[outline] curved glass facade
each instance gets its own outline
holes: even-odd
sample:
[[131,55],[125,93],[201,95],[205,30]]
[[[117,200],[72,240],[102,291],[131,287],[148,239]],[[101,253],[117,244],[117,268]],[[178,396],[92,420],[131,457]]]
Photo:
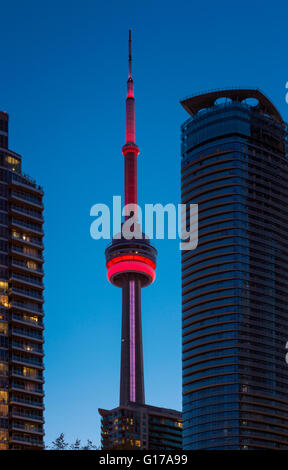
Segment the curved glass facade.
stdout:
[[287,225],[288,215],[288,163],[285,149],[287,129],[281,120],[239,101],[234,101],[208,107],[204,112],[193,115],[182,125],[182,204],[199,204],[199,243],[195,251],[182,251],[183,375],[183,449],[233,449],[288,448],[288,366],[285,362],[288,319],[287,295],[288,291],[288,276],[286,268],[288,259]]

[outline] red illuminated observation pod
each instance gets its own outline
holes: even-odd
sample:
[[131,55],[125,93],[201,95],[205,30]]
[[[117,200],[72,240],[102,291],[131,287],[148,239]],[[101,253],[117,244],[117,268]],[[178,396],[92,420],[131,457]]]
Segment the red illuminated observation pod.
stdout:
[[[128,73],[126,103],[126,143],[122,148],[122,152],[124,156],[124,169],[125,179],[124,183],[125,193],[125,205],[135,205],[134,213],[136,214],[137,198],[137,157],[139,154],[139,149],[135,142],[135,109],[134,86],[132,75],[132,52],[131,29],[129,33],[128,47],[129,51],[128,58]],[[135,246],[135,240],[131,240],[131,244],[127,249],[127,255],[121,252],[121,256],[114,254],[111,258],[109,257],[106,264],[108,280],[113,284],[122,288],[121,277],[119,274],[130,273],[140,273],[142,280],[142,288],[152,283],[155,278],[155,270],[156,266],[154,250],[149,243],[143,244],[141,250],[145,252],[140,255],[135,253],[139,252]],[[125,219],[129,218],[130,213],[125,214]],[[151,260],[150,256],[151,248],[153,251]]]
[[[150,285],[155,280],[155,273],[157,252],[143,233],[141,238],[136,238],[136,231],[133,239],[126,239],[121,232],[120,237],[114,237],[111,244],[105,250],[107,273],[108,280],[114,285],[122,289],[122,324],[121,347],[121,367],[120,406],[126,406],[131,402],[145,404],[142,340],[141,301],[141,292],[142,288]],[[125,220],[129,219],[131,206],[135,215],[137,215],[137,157],[139,153],[139,149],[135,142],[135,109],[134,86],[132,75],[131,30],[129,33],[129,47],[127,92],[126,99],[126,141],[122,149],[124,157],[125,191],[125,206],[129,205],[129,212],[125,212]]]

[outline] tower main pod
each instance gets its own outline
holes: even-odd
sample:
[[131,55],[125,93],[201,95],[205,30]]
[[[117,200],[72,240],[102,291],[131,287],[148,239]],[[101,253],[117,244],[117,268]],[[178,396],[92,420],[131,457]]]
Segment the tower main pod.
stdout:
[[[144,236],[137,231],[137,224],[134,224],[134,232],[129,232],[129,240],[123,231],[115,238],[105,251],[107,274],[109,282],[122,289],[122,324],[121,349],[120,406],[125,406],[130,402],[145,404],[143,357],[141,307],[141,289],[151,284],[155,278],[155,274],[157,251]],[[132,75],[131,30],[129,30],[129,56],[128,60],[129,70],[127,84],[126,111],[126,142],[122,149],[124,160],[125,188],[125,221],[131,216],[137,214],[137,158],[139,154],[139,149],[135,142],[135,109],[134,86]]]

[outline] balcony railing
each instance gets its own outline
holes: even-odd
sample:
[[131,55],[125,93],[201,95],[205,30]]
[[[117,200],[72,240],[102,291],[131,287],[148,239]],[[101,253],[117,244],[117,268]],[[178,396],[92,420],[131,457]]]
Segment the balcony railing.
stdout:
[[[43,341],[42,333],[40,331],[23,329],[22,328],[12,327],[12,334],[13,334],[29,338],[36,339],[42,341]],[[13,315],[12,318],[13,320]]]
[[17,245],[12,245],[12,251],[19,253],[26,257],[35,259],[36,260],[40,262],[42,262],[43,261],[41,253],[37,252],[38,250],[33,251],[34,249],[29,248],[27,251],[27,247],[24,248]]
[[28,236],[25,234],[21,234],[15,231],[12,231],[11,238],[18,241],[32,246],[37,245],[37,247],[43,248],[44,246],[42,242],[39,238],[28,235],[30,236]]
[[11,196],[24,201],[30,203],[34,204],[42,208],[43,208],[43,205],[40,198],[35,197],[31,194],[29,193],[25,193],[18,191],[13,191],[15,190],[11,191]]
[[43,375],[42,373],[37,371],[38,372],[37,374],[33,372],[27,371],[24,373],[22,370],[13,368],[12,370],[12,374],[20,377],[27,378],[31,380],[35,380],[42,381],[43,379]]
[[20,184],[26,186],[28,186],[34,189],[43,193],[43,188],[40,186],[36,184],[35,180],[34,180],[29,176],[25,174],[24,174],[21,176],[20,176],[16,174],[12,174],[12,182],[16,184]]
[[43,301],[43,298],[41,292],[35,291],[31,289],[22,289],[17,287],[13,287],[9,289],[9,293],[10,295],[14,293],[14,294],[18,294],[23,296],[30,297]]
[[39,433],[43,433],[43,427],[40,425],[34,425],[24,424],[13,421],[12,423],[12,427],[13,429],[22,430],[26,432],[32,432]]
[[42,307],[37,305],[38,304],[33,304],[31,303],[18,301],[12,300],[11,305],[12,308],[15,307],[17,308],[26,310],[30,312],[31,311],[36,313],[43,314],[43,310]]
[[20,349],[26,352],[36,353],[39,354],[43,354],[43,350],[42,346],[37,344],[31,343],[28,345],[16,341],[12,341],[12,347]]
[[13,225],[15,225],[26,228],[29,230],[42,234],[43,234],[42,226],[38,224],[25,222],[24,220],[16,219],[13,217],[12,217],[11,221]]
[[28,383],[23,384],[18,382],[12,381],[11,387],[10,388],[26,392],[30,394],[39,394],[44,395],[43,390],[43,388],[41,384],[34,384]]
[[19,417],[27,419],[31,419],[39,421],[43,423],[44,421],[44,419],[42,415],[38,415],[34,413],[25,412],[21,412],[17,410],[12,409],[11,415],[13,416],[11,417]]
[[43,271],[42,266],[39,266],[35,269],[29,268],[25,262],[14,258],[12,260],[12,264],[33,272],[41,273],[42,275]]
[[12,360],[18,362],[25,364],[27,364],[39,367],[43,367],[43,363],[42,360],[36,357],[26,357],[26,358],[13,354],[12,356]]
[[40,287],[44,287],[43,284],[42,279],[35,276],[27,276],[17,273],[12,273],[11,279],[14,280],[19,280],[19,281],[33,285],[35,284],[36,285]]
[[22,403],[27,405],[36,406],[34,407],[44,408],[42,399],[38,399],[38,400],[31,398],[28,397],[26,398],[18,396],[19,395],[12,394],[11,401],[15,402],[22,404]]
[[22,323],[28,324],[32,326],[32,325],[36,327],[43,328],[43,324],[42,319],[37,317],[37,319],[32,317],[26,316],[21,315],[16,313],[12,313],[12,320],[17,321],[24,322]]
[[42,439],[37,439],[37,438],[32,436],[30,437],[26,437],[22,435],[14,434],[12,436],[12,441],[16,442],[19,441],[29,444],[36,445],[43,447],[43,444]]
[[14,205],[11,206],[11,211],[26,215],[26,216],[38,219],[43,222],[44,220],[42,215],[41,212],[34,210],[30,209],[26,209],[22,207]]

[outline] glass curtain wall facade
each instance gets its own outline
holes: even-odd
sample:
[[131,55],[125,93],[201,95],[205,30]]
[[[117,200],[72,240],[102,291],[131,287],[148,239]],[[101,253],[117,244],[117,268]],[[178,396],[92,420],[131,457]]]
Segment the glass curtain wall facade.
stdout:
[[[183,204],[199,204],[199,242],[195,251],[182,251],[183,405],[183,449],[288,449],[288,368],[285,359],[288,336],[288,308],[287,304],[288,284],[287,266],[288,258],[287,224],[288,216],[288,187],[287,128],[276,108],[259,90],[225,90],[195,96],[181,102],[191,116],[182,126],[182,186],[181,195]],[[248,103],[251,98],[258,100],[253,105]]]
[[33,181],[21,172],[21,156],[8,149],[8,115],[0,111],[0,450],[19,449],[33,450],[43,448],[43,320],[43,256],[42,204],[43,190]]

